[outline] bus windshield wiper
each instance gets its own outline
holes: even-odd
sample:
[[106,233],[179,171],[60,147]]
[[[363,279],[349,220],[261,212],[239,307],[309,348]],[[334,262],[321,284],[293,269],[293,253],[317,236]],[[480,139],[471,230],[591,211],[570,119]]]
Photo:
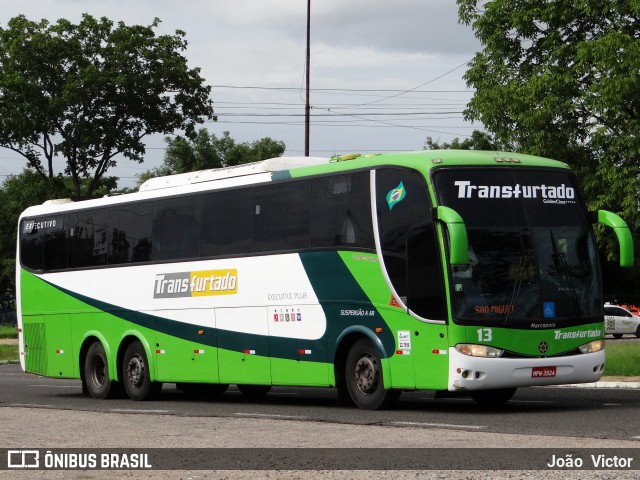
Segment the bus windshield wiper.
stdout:
[[504,324],[509,324],[514,318],[520,293],[522,282],[525,272],[529,267],[529,255],[526,254],[522,239],[522,233],[518,231],[518,236],[521,254],[520,258],[519,256],[513,287],[507,305],[507,310],[504,321]]
[[581,319],[580,307],[576,290],[573,281],[569,265],[567,262],[565,253],[559,251],[552,230],[549,231],[551,241],[552,251],[552,257],[556,271],[562,276],[569,291],[574,308],[577,320]]

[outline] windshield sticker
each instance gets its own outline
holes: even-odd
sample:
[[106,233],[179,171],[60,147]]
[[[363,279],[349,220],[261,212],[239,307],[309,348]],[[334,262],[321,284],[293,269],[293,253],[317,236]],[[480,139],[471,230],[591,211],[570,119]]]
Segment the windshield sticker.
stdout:
[[404,187],[402,180],[399,185],[388,193],[386,197],[387,202],[390,210],[392,209],[394,205],[400,202],[404,199],[406,195],[406,191]]
[[544,318],[555,318],[555,302],[543,302],[543,314]]
[[481,199],[542,199],[544,203],[555,204],[574,204],[576,195],[574,187],[566,186],[564,183],[558,186],[543,185],[475,185],[468,181],[454,181],[454,184],[457,188],[457,198],[466,199],[470,199],[474,198]]

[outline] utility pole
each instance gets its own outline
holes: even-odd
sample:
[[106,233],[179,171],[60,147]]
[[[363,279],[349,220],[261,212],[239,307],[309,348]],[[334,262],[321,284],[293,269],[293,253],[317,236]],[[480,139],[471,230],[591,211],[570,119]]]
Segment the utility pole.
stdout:
[[311,0],[307,0],[307,18],[306,41],[306,93],[305,116],[305,156],[309,157],[309,147],[310,125],[310,14]]

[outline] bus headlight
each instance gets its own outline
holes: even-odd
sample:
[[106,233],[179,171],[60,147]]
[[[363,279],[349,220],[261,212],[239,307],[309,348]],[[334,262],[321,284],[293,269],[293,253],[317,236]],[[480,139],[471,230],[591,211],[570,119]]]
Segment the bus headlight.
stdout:
[[459,344],[454,347],[458,352],[467,355],[477,357],[495,358],[499,357],[503,354],[503,350],[489,346],[473,344]]
[[603,339],[594,341],[591,342],[586,344],[579,347],[580,351],[584,354],[597,352],[604,349],[605,345],[605,341],[606,340]]

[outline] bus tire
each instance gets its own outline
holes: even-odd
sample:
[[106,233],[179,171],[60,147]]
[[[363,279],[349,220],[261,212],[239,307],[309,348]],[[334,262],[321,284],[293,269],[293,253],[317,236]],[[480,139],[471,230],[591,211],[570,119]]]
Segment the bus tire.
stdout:
[[161,383],[152,382],[150,378],[149,365],[144,347],[139,341],[134,341],[128,345],[125,351],[122,366],[122,378],[127,395],[133,400],[139,401],[150,400],[158,394],[162,386]]
[[97,341],[90,345],[85,358],[84,367],[84,380],[83,389],[85,383],[87,392],[92,398],[99,399],[105,399],[109,397],[114,383],[109,379],[109,372],[108,361],[105,350],[101,342]]
[[615,339],[619,339],[623,337],[623,334],[612,334],[612,335]]
[[347,389],[354,404],[361,409],[370,410],[389,407],[399,398],[401,390],[388,390],[384,388],[383,375],[379,352],[370,340],[363,338],[354,343],[347,355],[345,365],[345,374]]
[[636,330],[635,334],[637,338],[640,338],[640,325],[639,325]]
[[469,392],[469,396],[479,405],[486,407],[493,407],[502,405],[508,402],[516,392],[518,388],[510,388],[487,390],[478,390]]
[[237,387],[242,394],[247,397],[254,398],[258,398],[263,397],[268,394],[271,389],[271,385],[251,385],[241,384],[243,385],[238,384]]

